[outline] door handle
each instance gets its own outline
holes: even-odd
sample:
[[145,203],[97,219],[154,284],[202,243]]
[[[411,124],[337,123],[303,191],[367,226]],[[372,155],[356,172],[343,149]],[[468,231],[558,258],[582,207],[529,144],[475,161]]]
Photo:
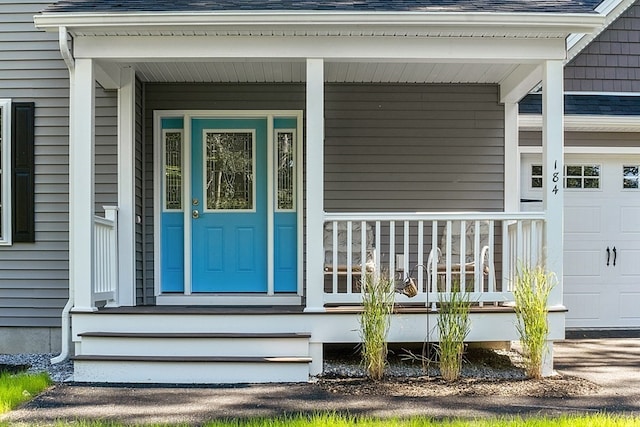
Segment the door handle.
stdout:
[[613,266],[616,266],[617,252],[615,245],[613,248],[614,259],[613,257]]
[[199,217],[199,211],[197,210],[193,210],[192,213],[192,218],[194,219],[198,219]]
[[610,249],[608,246],[606,249],[607,257],[607,261],[606,265],[609,266],[610,264]]

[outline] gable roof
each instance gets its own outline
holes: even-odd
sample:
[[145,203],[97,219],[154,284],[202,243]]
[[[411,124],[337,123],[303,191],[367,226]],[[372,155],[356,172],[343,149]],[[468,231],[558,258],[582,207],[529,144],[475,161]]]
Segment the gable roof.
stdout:
[[48,13],[99,12],[106,13],[129,12],[194,12],[217,11],[311,11],[403,12],[485,12],[518,13],[592,13],[601,0],[391,0],[225,0],[62,0],[48,7],[44,12]]

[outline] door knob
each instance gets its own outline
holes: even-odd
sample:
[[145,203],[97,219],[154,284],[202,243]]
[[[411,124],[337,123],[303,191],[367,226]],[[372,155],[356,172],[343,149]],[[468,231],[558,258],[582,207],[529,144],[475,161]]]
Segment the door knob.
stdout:
[[192,213],[192,218],[194,219],[198,219],[199,217],[199,211],[197,210],[193,210]]

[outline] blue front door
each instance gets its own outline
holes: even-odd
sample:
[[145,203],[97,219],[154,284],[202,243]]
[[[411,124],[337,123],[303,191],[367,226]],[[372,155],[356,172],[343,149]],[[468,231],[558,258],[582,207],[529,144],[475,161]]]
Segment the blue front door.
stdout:
[[297,117],[219,118],[221,117],[165,117],[160,120],[162,144],[162,164],[159,164],[162,205],[160,219],[160,288],[162,293],[297,293],[299,273],[298,198],[299,162]]
[[266,162],[267,140],[266,136],[267,128],[266,119],[213,119],[193,118],[191,123],[192,135],[191,157],[192,161],[192,198],[191,202],[192,216],[192,292],[267,292],[267,167]]

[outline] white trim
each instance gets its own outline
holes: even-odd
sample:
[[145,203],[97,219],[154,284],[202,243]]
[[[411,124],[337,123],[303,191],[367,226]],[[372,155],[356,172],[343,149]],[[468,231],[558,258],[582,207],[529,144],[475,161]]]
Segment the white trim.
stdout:
[[504,108],[505,143],[504,154],[504,208],[505,212],[518,211],[520,191],[519,187],[520,161],[518,155],[518,103],[505,103]]
[[296,182],[297,188],[297,199],[300,203],[296,205],[297,213],[297,248],[298,256],[297,260],[298,268],[297,280],[298,286],[298,296],[304,296],[304,266],[305,262],[304,253],[304,208],[303,204],[304,196],[304,172],[305,168],[304,159],[303,122],[303,111],[298,111],[296,115],[297,127],[297,136],[300,137],[296,139],[297,153],[297,178]]
[[244,28],[247,30],[264,27],[286,29],[301,27],[312,33],[322,29],[330,34],[337,29],[362,29],[362,27],[388,28],[431,27],[437,32],[457,33],[466,34],[474,30],[488,37],[493,33],[531,36],[532,33],[549,32],[554,34],[589,33],[599,28],[604,22],[604,16],[598,14],[576,13],[508,13],[486,12],[436,12],[432,11],[410,12],[290,11],[250,11],[174,12],[170,13],[156,12],[82,13],[44,13],[34,16],[35,28],[56,31],[61,26],[66,26],[69,32],[90,31],[97,33],[101,32],[113,34],[132,27],[138,31],[155,30],[175,28],[185,29],[191,27],[204,31],[218,27]]
[[[618,155],[640,155],[640,147],[609,147],[575,146],[569,146],[564,148],[565,156],[569,154],[572,155],[579,154]],[[542,154],[542,146],[520,146],[519,151],[520,155],[525,154]]]
[[10,99],[0,99],[0,128],[2,132],[0,136],[2,143],[0,147],[2,160],[0,167],[2,169],[0,186],[2,193],[0,202],[2,206],[0,222],[2,229],[2,234],[0,237],[0,246],[10,246],[12,243],[12,211],[11,200],[12,196],[11,185],[12,178],[11,167],[11,116],[12,104]]
[[156,305],[186,305],[190,306],[203,305],[233,306],[242,305],[301,305],[301,297],[296,295],[290,295],[244,294],[230,294],[226,295],[222,294],[214,295],[201,294],[193,295],[168,294],[156,296]]
[[274,206],[274,181],[273,177],[274,163],[274,116],[270,113],[267,117],[267,133],[266,138],[267,145],[266,149],[267,169],[266,173],[267,183],[266,195],[267,211],[267,295],[271,296],[275,294],[275,269],[274,265],[275,255],[275,239],[274,235],[275,231]]
[[306,265],[306,312],[324,312],[324,295],[323,284],[324,276],[322,259],[324,259],[323,249],[324,183],[324,71],[325,60],[321,58],[308,58],[306,66],[306,127],[307,137],[306,154],[307,186],[306,209],[307,220],[306,225],[306,255],[308,261]]
[[183,200],[182,188],[184,184],[184,175],[182,176],[181,191],[181,201],[182,209],[167,209],[166,186],[166,171],[167,167],[166,158],[166,133],[180,133],[181,142],[181,161],[180,168],[182,173],[184,170],[184,129],[174,129],[168,128],[166,129],[161,129],[161,158],[162,156],[161,172],[162,176],[161,181],[160,195],[161,211],[164,212],[183,212],[187,201]]
[[71,103],[75,106],[72,110],[73,114],[70,118],[69,175],[69,279],[74,289],[74,305],[73,312],[92,312],[98,310],[93,306],[92,296],[94,265],[94,227],[95,137],[95,83],[92,59],[77,59],[71,77],[75,86]]
[[[274,182],[273,194],[274,200],[273,208],[276,213],[292,213],[296,211],[298,205],[297,188],[297,171],[298,167],[297,162],[294,162],[294,169],[293,176],[296,177],[293,181],[292,195],[293,199],[293,207],[290,209],[282,209],[278,207],[278,189],[277,168],[273,168],[272,178]],[[278,148],[278,133],[292,133],[292,146],[294,159],[297,159],[298,147],[297,130],[292,128],[278,128],[273,131],[274,136],[273,141],[273,152],[274,158],[277,158]]]
[[[564,115],[564,127],[565,131],[596,131],[619,132],[640,132],[640,116],[619,116],[611,115],[607,116],[597,115]],[[519,127],[521,131],[538,131],[542,129],[542,115],[519,114]]]
[[[160,219],[163,205],[161,188],[160,190],[162,154],[156,149],[154,155],[154,208],[154,287],[158,305],[260,305],[264,304],[283,305],[300,305],[303,292],[303,269],[304,259],[303,244],[304,220],[302,207],[297,208],[298,222],[297,228],[298,258],[298,287],[297,296],[293,297],[286,294],[260,294],[256,295],[220,294],[216,295],[206,294],[191,295],[191,226],[191,204],[187,210],[186,203],[191,203],[191,120],[195,118],[261,118],[267,120],[268,134],[273,135],[273,127],[269,130],[269,122],[273,123],[273,118],[295,118],[297,122],[297,134],[302,135],[303,112],[299,110],[155,110],[154,115],[154,147],[163,145],[158,139],[162,137],[161,119],[166,118],[182,118],[184,122],[183,128],[183,163],[184,167],[183,176],[190,179],[183,179],[183,204],[185,219],[185,274],[184,295],[161,294],[161,270]],[[302,200],[303,183],[302,140],[296,140],[296,151],[298,164],[296,182],[298,200]],[[273,256],[274,247],[272,238],[269,246]],[[269,176],[272,172],[266,171]]]
[[117,249],[118,283],[116,304],[123,306],[134,306],[136,301],[136,247],[135,231],[136,223],[135,214],[136,200],[135,196],[136,146],[135,107],[136,98],[135,93],[135,72],[131,67],[117,70],[121,86],[118,90],[118,155],[117,170],[118,176]]
[[183,157],[184,165],[184,171],[183,176],[187,178],[183,180],[183,190],[184,194],[183,198],[187,204],[188,208],[185,206],[183,214],[183,221],[184,241],[183,245],[184,257],[183,263],[184,267],[184,295],[191,295],[192,291],[192,212],[193,208],[192,203],[193,194],[192,183],[192,121],[193,117],[186,113],[183,114],[184,144],[184,153]]
[[609,92],[587,91],[565,91],[565,95],[571,95],[575,96],[576,95],[599,96],[628,96],[626,97],[635,96],[640,96],[640,93],[636,92]]
[[[239,214],[248,213],[255,213],[257,210],[257,204],[256,183],[257,179],[256,175],[257,165],[257,152],[256,133],[255,129],[245,128],[222,129],[214,128],[208,128],[202,130],[202,151],[201,155],[202,167],[202,195],[200,204],[202,213],[212,214],[227,213]],[[208,201],[206,198],[206,167],[206,137],[208,133],[251,133],[252,142],[251,140],[252,148],[252,209],[207,209]],[[194,194],[191,195],[193,199]]]

